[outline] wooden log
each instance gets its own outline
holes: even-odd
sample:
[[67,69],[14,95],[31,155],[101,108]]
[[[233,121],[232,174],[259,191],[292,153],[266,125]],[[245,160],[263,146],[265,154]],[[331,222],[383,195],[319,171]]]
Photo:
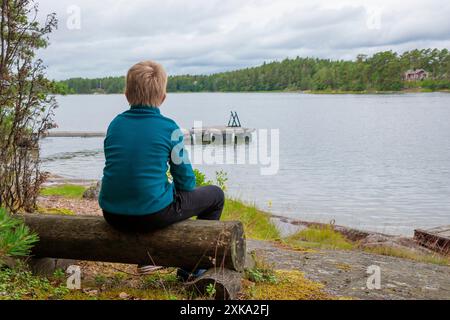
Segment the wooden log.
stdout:
[[246,247],[243,225],[239,222],[225,221],[188,220],[170,226],[166,228],[148,233],[126,233],[115,230],[105,222],[102,216],[74,216],[27,214],[22,216],[25,223],[35,232],[39,235],[40,240],[31,251],[35,257],[42,257],[122,263],[143,265],[148,264],[171,267],[181,267],[187,270],[193,270],[197,268],[209,269],[216,266],[238,271],[242,271],[245,263]]
[[235,300],[237,296],[241,289],[242,274],[238,272],[227,269],[221,268],[211,268],[201,276],[197,278],[193,281],[186,283],[187,287],[194,290],[197,293],[204,294],[208,294],[207,289],[209,287],[215,288],[213,292],[211,292],[213,298],[217,300]]

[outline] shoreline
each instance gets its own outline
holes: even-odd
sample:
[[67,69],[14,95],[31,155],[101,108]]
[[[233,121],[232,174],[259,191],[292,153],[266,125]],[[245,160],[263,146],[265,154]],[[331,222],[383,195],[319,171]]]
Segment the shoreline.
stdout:
[[[450,89],[434,90],[425,89],[421,88],[413,88],[411,89],[404,89],[397,91],[354,91],[332,90],[281,90],[259,91],[184,91],[168,92],[168,94],[187,94],[210,93],[258,93],[262,94],[269,93],[295,93],[309,95],[390,95],[399,94],[422,93],[450,93]],[[54,95],[61,96],[65,96],[100,95],[98,96],[107,95],[120,95],[123,93],[101,93],[95,92],[93,93],[73,93],[61,94],[55,93]]]
[[[314,221],[308,221],[284,216],[261,210],[270,217],[269,218],[278,230],[282,237],[287,237],[297,232],[312,226],[317,227],[324,227],[332,225],[334,229],[352,241],[358,241],[373,236],[381,237],[387,239],[401,238],[402,239],[413,239],[412,237],[400,234],[387,234],[370,230],[364,230],[346,226]],[[68,184],[69,185],[75,185],[88,188],[96,184],[99,180],[90,179],[66,178],[58,175],[51,174],[44,183],[43,186],[55,186]],[[246,205],[245,200],[239,199],[232,199]]]
[[[254,204],[248,204],[245,200],[226,197],[227,203],[234,203],[239,206],[240,213],[231,220],[240,220],[240,214],[247,212],[250,207],[266,217],[268,229],[272,228],[277,235],[275,239],[289,239],[309,229],[314,229],[325,230],[330,229],[334,232],[340,235],[349,241],[363,247],[370,248],[384,247],[396,250],[410,250],[427,254],[438,253],[438,254],[443,252],[442,248],[422,244],[417,237],[417,231],[422,232],[427,230],[419,227],[414,228],[414,233],[411,235],[388,233],[367,229],[360,229],[356,227],[335,224],[334,219],[327,223],[315,221],[309,221],[280,215],[262,210]],[[87,212],[78,212],[80,208],[70,202],[65,202],[70,206],[69,211],[75,214],[82,214],[89,215],[92,210],[97,214],[102,211],[94,197],[98,197],[100,181],[85,179],[65,178],[51,173],[42,186],[46,187],[56,187],[64,185],[79,187],[84,188],[84,191],[88,196],[82,200],[84,201],[97,203],[94,209],[90,203]],[[60,211],[64,213],[67,207],[56,209],[56,213]],[[45,196],[40,199],[46,199]]]

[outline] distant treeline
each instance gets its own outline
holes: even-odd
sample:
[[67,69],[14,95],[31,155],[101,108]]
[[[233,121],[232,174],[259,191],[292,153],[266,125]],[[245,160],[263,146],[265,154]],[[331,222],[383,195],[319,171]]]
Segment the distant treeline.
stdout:
[[[450,54],[448,49],[424,49],[405,52],[400,55],[392,51],[379,52],[371,56],[360,54],[353,61],[307,58],[286,59],[282,61],[272,62],[256,67],[208,75],[178,75],[169,77],[168,92],[227,92],[250,91],[345,91],[352,92],[375,91],[397,91],[405,89],[439,90],[450,89]],[[58,93],[75,93],[79,94],[102,93],[124,93],[125,77],[107,77],[95,79],[74,78],[55,83]],[[428,74],[427,78],[419,81],[406,81],[403,76],[407,70],[424,69]]]

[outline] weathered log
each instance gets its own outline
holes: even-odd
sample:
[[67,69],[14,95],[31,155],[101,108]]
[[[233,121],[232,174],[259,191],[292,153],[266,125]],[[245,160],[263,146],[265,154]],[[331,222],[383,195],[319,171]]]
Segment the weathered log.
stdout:
[[210,292],[211,296],[217,300],[232,300],[236,299],[238,294],[241,289],[242,274],[238,272],[227,269],[221,268],[211,268],[201,276],[197,278],[193,281],[186,283],[187,287],[192,289],[196,292],[202,294],[209,294],[207,289],[210,285],[214,290]]
[[135,264],[152,264],[171,267],[181,267],[187,270],[217,267],[240,271],[244,268],[246,252],[246,246],[243,228],[241,222],[225,221],[188,220],[170,226],[166,228],[148,233],[126,233],[118,231],[109,226],[101,216],[74,216],[27,214],[22,216],[26,224],[39,235],[40,240],[31,251],[35,257],[44,257]]

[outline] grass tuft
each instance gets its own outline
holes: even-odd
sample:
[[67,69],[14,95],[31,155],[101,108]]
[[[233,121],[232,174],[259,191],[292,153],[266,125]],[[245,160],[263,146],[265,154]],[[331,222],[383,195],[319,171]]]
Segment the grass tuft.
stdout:
[[69,198],[81,198],[83,194],[86,189],[86,187],[78,185],[66,184],[63,185],[53,186],[42,188],[40,194],[43,196],[59,196]]
[[277,279],[273,265],[269,264],[263,259],[257,256],[256,253],[252,252],[251,256],[255,263],[253,267],[245,270],[245,275],[246,279],[255,283],[267,282],[272,283],[276,283]]
[[267,213],[257,209],[255,205],[249,205],[234,199],[226,199],[225,205],[222,217],[222,220],[227,220],[240,221],[243,223],[246,236],[249,238],[261,240],[275,240],[280,238],[280,234],[277,228],[270,220],[270,215]]
[[290,236],[283,240],[288,244],[307,248],[311,248],[348,250],[354,249],[355,245],[344,237],[343,235],[335,231],[332,226],[328,225],[329,226],[318,227],[320,226],[313,226],[306,229],[300,231],[291,236]]

